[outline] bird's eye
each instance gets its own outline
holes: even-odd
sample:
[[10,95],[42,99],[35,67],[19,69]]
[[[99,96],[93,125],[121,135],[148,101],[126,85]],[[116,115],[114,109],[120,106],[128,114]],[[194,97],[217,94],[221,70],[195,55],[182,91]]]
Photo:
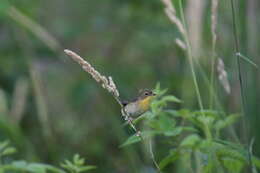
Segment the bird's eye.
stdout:
[[147,92],[144,93],[146,96],[150,94]]

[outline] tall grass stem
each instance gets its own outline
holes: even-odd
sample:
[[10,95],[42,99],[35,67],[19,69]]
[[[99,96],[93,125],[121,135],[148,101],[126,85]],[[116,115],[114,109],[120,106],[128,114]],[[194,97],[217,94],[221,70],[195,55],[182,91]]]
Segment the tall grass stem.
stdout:
[[[200,109],[203,115],[205,116],[203,109],[204,111],[204,109],[202,100],[198,84],[193,60],[191,44],[190,43],[187,31],[187,28],[184,15],[183,9],[182,0],[179,0],[179,3],[181,16],[182,24],[183,22],[185,32],[184,32],[183,36],[187,46],[187,50],[188,60],[190,67],[192,75],[193,82],[194,84],[197,97]],[[210,130],[207,124],[204,124],[204,132],[207,138],[207,139],[211,139],[212,137]]]
[[243,122],[246,133],[247,146],[248,152],[249,165],[251,170],[251,172],[253,172],[252,159],[250,152],[250,140],[248,134],[249,136],[249,130],[248,126],[249,122],[249,117],[246,117],[245,112],[246,114],[245,96],[243,83],[241,67],[240,57],[238,53],[240,52],[238,35],[237,32],[236,14],[235,8],[234,5],[234,0],[230,0],[231,6],[232,15],[233,27],[233,32],[235,47],[235,53],[237,61],[238,73],[239,82],[240,86],[240,91],[242,107],[241,109],[244,120]]

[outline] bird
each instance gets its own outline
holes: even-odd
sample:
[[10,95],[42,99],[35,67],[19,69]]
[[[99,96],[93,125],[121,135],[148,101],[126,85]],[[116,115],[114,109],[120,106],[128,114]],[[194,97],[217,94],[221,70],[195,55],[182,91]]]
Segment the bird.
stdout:
[[139,96],[131,101],[123,101],[121,102],[123,106],[124,111],[132,118],[135,118],[141,115],[149,110],[150,106],[152,101],[156,95],[153,91],[146,89],[142,91]]

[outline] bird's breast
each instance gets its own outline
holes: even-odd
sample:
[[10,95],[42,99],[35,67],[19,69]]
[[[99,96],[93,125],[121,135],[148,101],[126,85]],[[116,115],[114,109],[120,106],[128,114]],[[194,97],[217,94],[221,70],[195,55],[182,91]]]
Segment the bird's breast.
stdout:
[[142,112],[140,108],[140,107],[137,102],[133,102],[135,103],[130,103],[125,106],[124,108],[127,113],[131,116],[136,116],[142,113]]

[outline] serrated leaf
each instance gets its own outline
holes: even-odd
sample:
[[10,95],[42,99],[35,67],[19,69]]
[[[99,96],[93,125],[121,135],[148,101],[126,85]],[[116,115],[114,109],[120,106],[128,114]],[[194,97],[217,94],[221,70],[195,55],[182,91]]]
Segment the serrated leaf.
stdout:
[[80,158],[79,154],[75,154],[73,157],[73,162],[76,163],[79,159]]
[[191,134],[193,135],[190,135],[184,138],[181,143],[180,146],[183,147],[193,147],[201,141],[201,138],[197,135],[195,134]]
[[237,114],[233,114],[228,116],[223,120],[218,120],[215,125],[215,129],[218,130],[220,130],[233,124],[240,116]]
[[171,130],[167,130],[162,133],[166,136],[176,136],[180,134],[183,130],[183,128],[182,127],[179,127],[175,128]]
[[197,119],[200,123],[205,124],[209,125],[207,126],[212,126],[210,125],[214,122],[215,118],[213,117],[200,115],[200,116],[197,117]]
[[159,81],[156,85],[155,89],[153,91],[157,96],[158,97],[164,95],[167,91],[168,89],[161,90]]

